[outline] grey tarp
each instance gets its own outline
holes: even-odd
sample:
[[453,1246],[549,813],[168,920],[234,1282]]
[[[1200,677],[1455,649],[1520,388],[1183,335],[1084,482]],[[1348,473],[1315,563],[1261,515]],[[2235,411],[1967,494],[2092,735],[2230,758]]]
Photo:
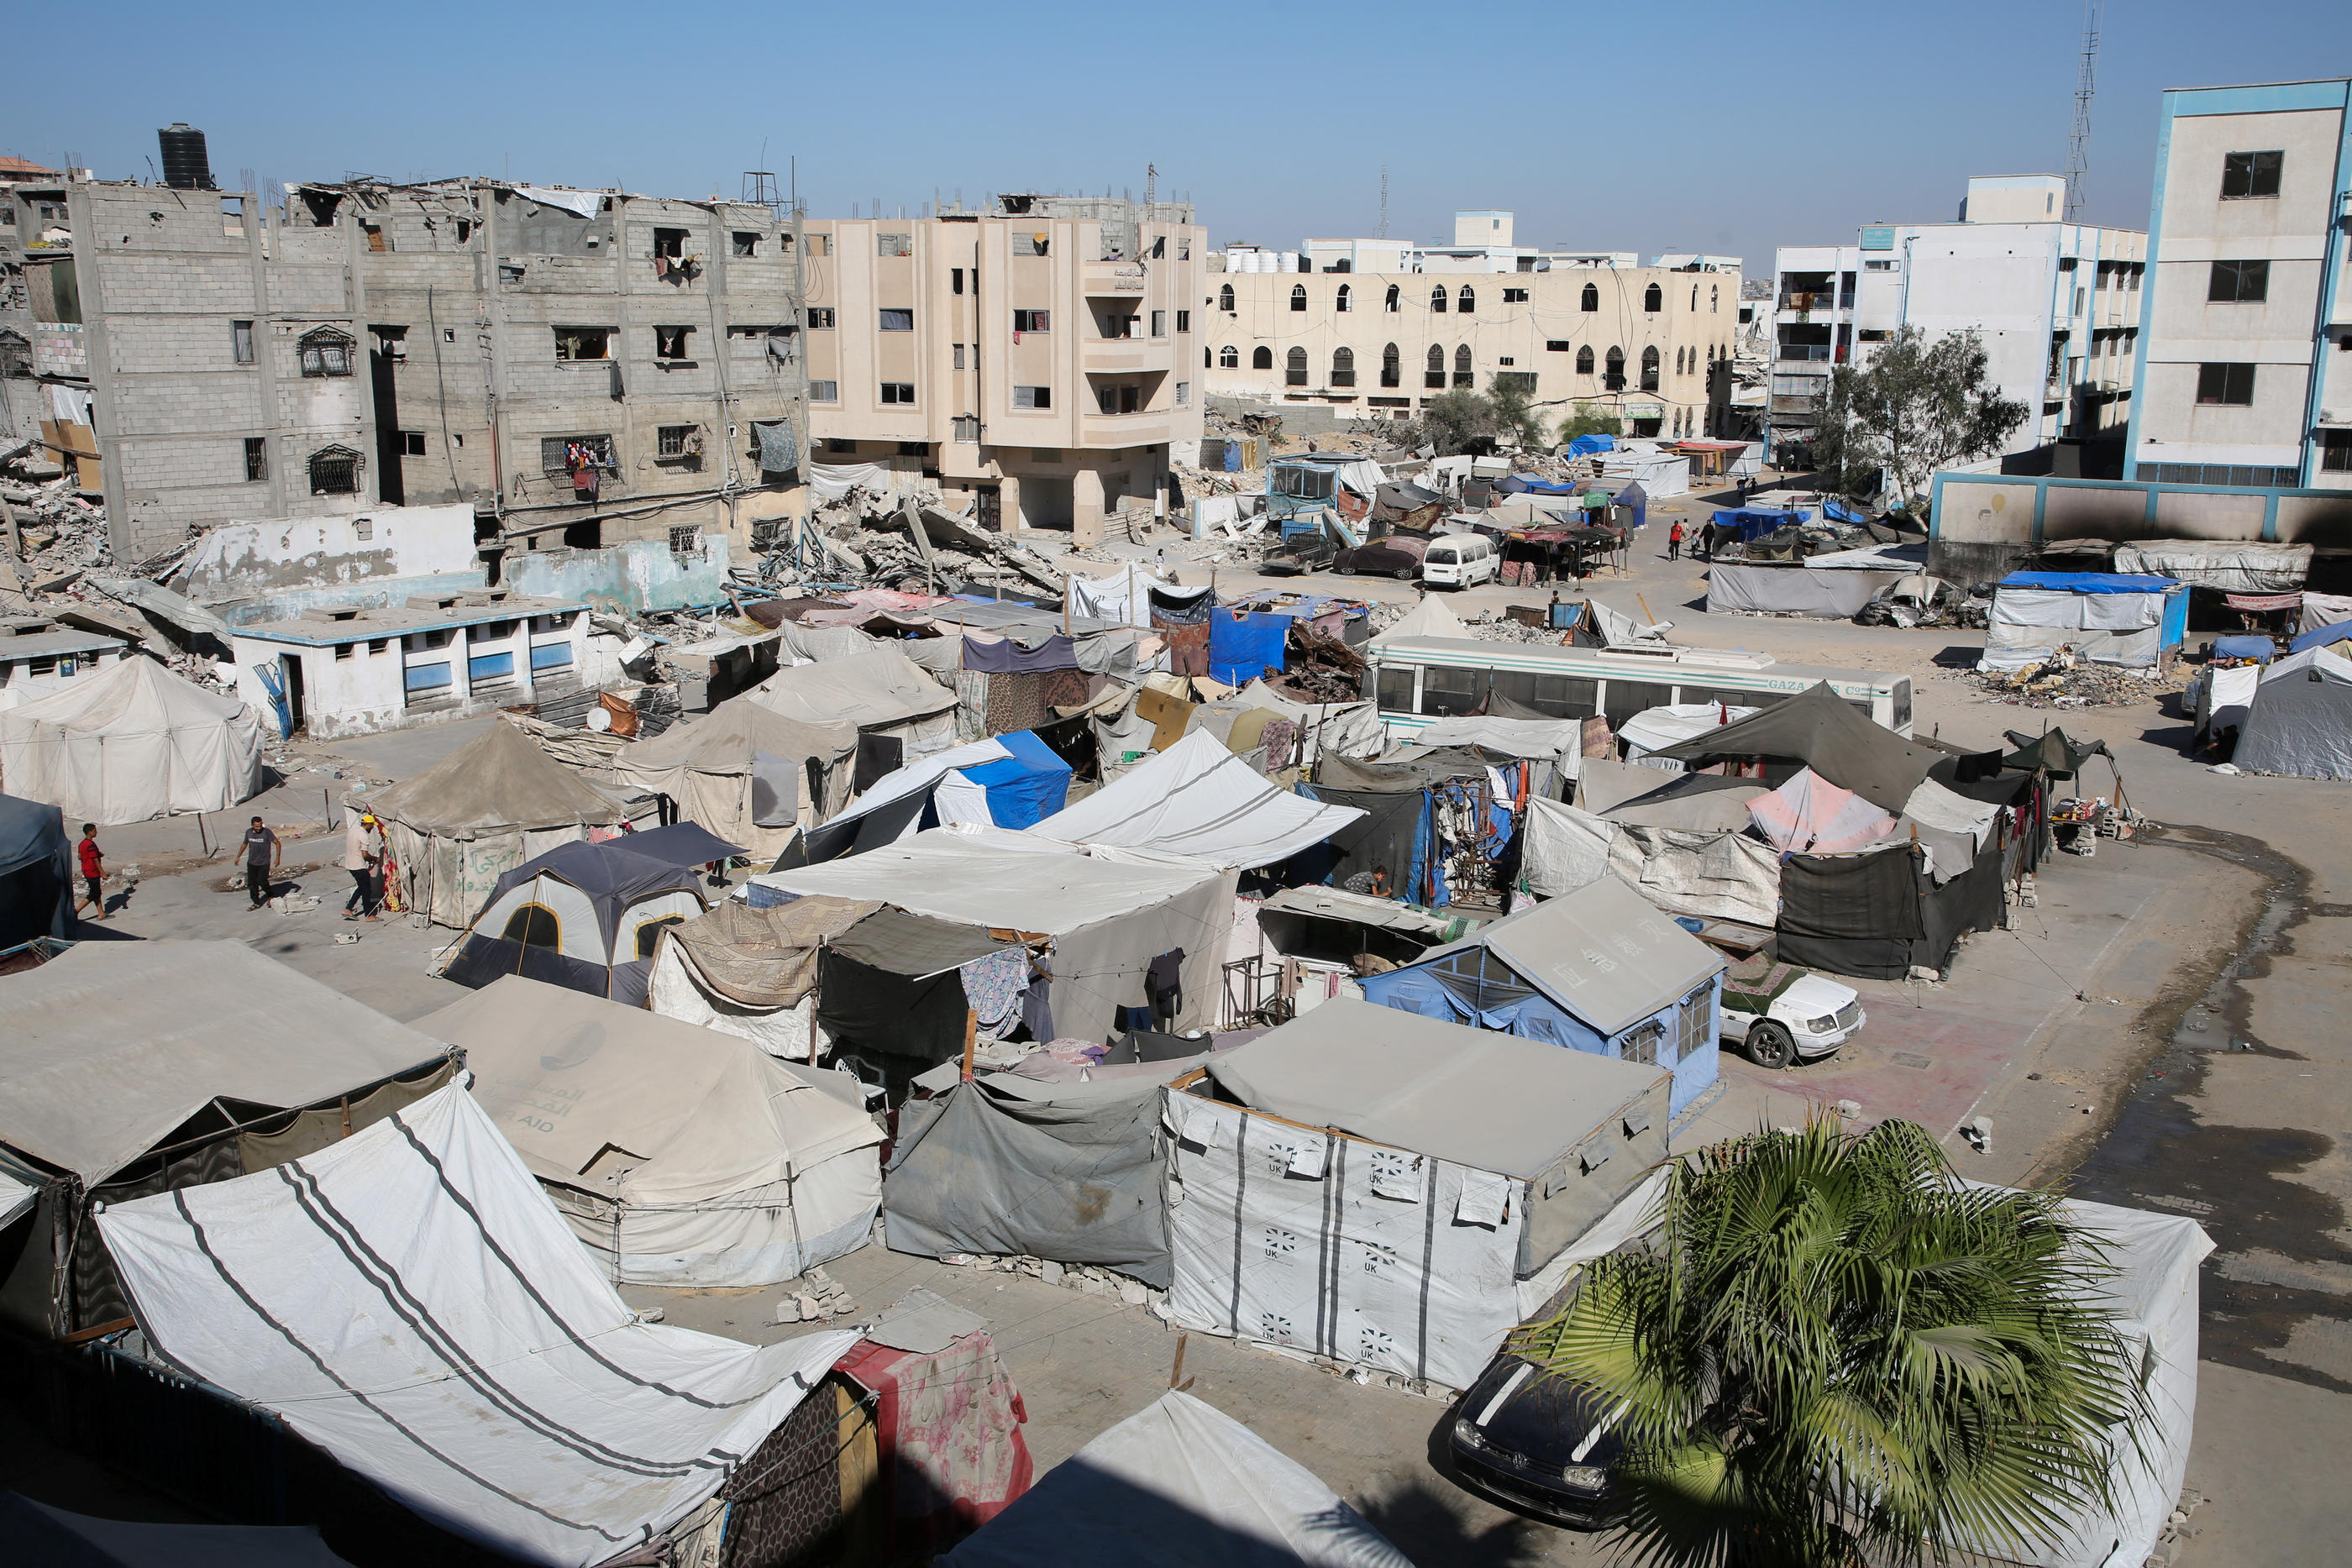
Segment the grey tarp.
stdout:
[[1822,683],[1752,716],[1660,750],[1657,757],[1692,762],[1711,756],[1759,756],[1803,761],[1822,777],[1891,812],[1898,812],[1943,753],[1912,743],[1870,720]]
[[2242,770],[2329,779],[2352,779],[2352,661],[2326,645],[2288,656],[2264,672],[2241,731],[2233,760]]
[[776,907],[755,909],[741,900],[726,899],[701,917],[665,928],[661,941],[677,946],[691,962],[691,972],[708,989],[740,1006],[765,1009],[794,1006],[815,985],[818,946],[882,907],[875,903],[812,894]]
[[[1740,828],[1674,826],[1622,821],[1613,815],[1597,815],[1556,802],[1532,802],[1523,831],[1522,877],[1529,892],[1549,899],[1573,891],[1611,872],[1665,914],[1736,921],[1769,927],[1779,910],[1780,862],[1770,846],[1744,832],[1745,804]],[[1738,803],[1744,795],[1724,790],[1721,797]]]
[[2230,540],[2148,539],[2132,541],[2116,547],[2113,570],[2117,573],[2163,576],[2211,590],[2245,593],[2284,592],[2303,589],[2316,550],[2312,544]]
[[0,947],[11,946],[42,936],[66,937],[71,929],[77,867],[59,807],[0,794]]
[[[659,736],[626,747],[613,759],[614,777],[626,788],[670,796],[683,819],[696,822],[764,862],[773,861],[798,827],[814,826],[843,807],[848,799],[858,731],[850,724],[805,725],[740,696],[721,703],[707,716],[676,724]],[[761,769],[761,758],[782,760],[781,769]]]
[[1718,560],[1709,565],[1706,612],[1757,612],[1790,614],[1817,619],[1850,619],[1880,591],[1909,574],[1911,570],[1818,569],[1808,566],[1766,566]]
[[1723,956],[1675,925],[1624,882],[1606,875],[1580,889],[1507,916],[1465,939],[1464,945],[1483,944],[1553,1000],[1605,1035],[1616,1035],[1644,1018],[1673,1007],[1693,989],[1725,968]]
[[1012,1083],[1003,1075],[960,1083],[940,1099],[908,1102],[900,1111],[898,1138],[884,1190],[887,1245],[894,1251],[932,1256],[961,1252],[1026,1256],[1112,1268],[1163,1291],[1171,1282],[1164,1196],[1166,1164],[1160,1113],[1162,1082],[1199,1064],[1192,1057],[1156,1065],[1162,1071],[1096,1082]]
[[[864,729],[894,729],[953,714],[955,695],[893,645],[883,643],[867,652],[782,669],[744,695],[759,706],[812,727],[847,723]],[[927,728],[920,738],[946,742],[952,735],[951,720],[933,737]],[[920,743],[909,751],[936,749]]]

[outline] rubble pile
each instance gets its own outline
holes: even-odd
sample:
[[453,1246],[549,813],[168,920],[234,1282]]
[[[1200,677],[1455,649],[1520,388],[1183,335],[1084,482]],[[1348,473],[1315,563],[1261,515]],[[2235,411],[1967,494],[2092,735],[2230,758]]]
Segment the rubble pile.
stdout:
[[1318,703],[1351,703],[1363,699],[1366,664],[1361,653],[1339,640],[1295,622],[1289,634],[1288,664],[1280,680],[1281,688],[1296,695],[1299,700]]
[[1023,593],[1062,591],[1066,574],[1042,557],[1004,536],[983,530],[970,515],[950,509],[938,492],[927,489],[886,496],[860,487],[818,507],[803,528],[778,528],[763,575],[768,581],[794,580],[836,586],[921,589],[930,582],[956,582]]
[[112,563],[104,507],[81,500],[70,475],[43,484],[0,478],[0,497],[5,497],[15,514],[23,554],[18,572],[29,582],[72,571],[105,567]]
[[2186,674],[2137,670],[2077,660],[2071,650],[2063,650],[2050,660],[2012,672],[1969,672],[1969,675],[1992,701],[2036,708],[2071,708],[2132,706],[2182,690]]
[[1528,644],[1560,645],[1566,634],[1559,630],[1538,625],[1533,625],[1490,612],[1466,623],[1473,638],[1485,641]]

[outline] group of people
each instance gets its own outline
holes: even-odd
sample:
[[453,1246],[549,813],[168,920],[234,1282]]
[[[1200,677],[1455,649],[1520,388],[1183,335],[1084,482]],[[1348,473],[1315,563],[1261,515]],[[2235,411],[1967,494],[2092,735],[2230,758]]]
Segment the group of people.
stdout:
[[[389,856],[383,824],[373,814],[362,812],[349,820],[341,864],[353,877],[354,890],[342,913],[348,921],[375,921],[385,899],[385,873]],[[260,909],[268,903],[274,873],[282,862],[283,842],[260,815],[252,817],[243,841],[246,887],[251,909]],[[104,894],[104,852],[96,837],[96,824],[85,822],[77,850],[79,873],[84,885],[84,894],[76,901],[74,912],[78,917],[86,904],[92,911],[91,919],[108,920]]]

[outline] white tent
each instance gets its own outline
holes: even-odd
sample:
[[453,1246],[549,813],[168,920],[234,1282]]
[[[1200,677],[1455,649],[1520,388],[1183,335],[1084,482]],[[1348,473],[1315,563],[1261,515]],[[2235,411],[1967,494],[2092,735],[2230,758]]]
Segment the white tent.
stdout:
[[2335,645],[2322,645],[2288,656],[2264,669],[2242,723],[2232,759],[2242,770],[2326,779],[2352,779],[2352,662]]
[[129,823],[167,813],[223,810],[250,797],[262,788],[260,719],[241,701],[205,691],[146,657],[130,657],[51,695],[0,714],[0,778],[12,796],[62,807],[71,822]]
[[667,796],[677,804],[679,818],[698,824],[761,862],[773,860],[798,830],[822,822],[847,800],[858,732],[847,723],[810,727],[739,696],[720,704],[706,716],[682,721],[651,740],[640,741],[614,756],[614,779],[628,789]]
[[1467,626],[1444,601],[1433,594],[1426,594],[1401,618],[1370,640],[1368,646],[1377,648],[1389,642],[1411,638],[1443,638],[1467,640],[1472,636]]
[[1366,814],[1356,808],[1323,805],[1275,786],[1205,732],[1195,732],[1142,761],[1093,794],[1037,824],[1033,831],[1041,836],[1082,844],[1112,846],[1186,855],[1224,869],[1249,869],[1272,864],[1328,838]]
[[823,1332],[761,1347],[636,1320],[479,1104],[455,1083],[325,1150],[248,1176],[107,1207],[98,1223],[128,1286],[151,1351],[173,1368],[272,1413],[298,1435],[441,1528],[530,1563],[585,1568],[668,1533],[688,1561],[724,1516],[713,1495],[853,1344],[854,1333]]
[[511,975],[419,1021],[419,1028],[466,1051],[477,1097],[551,1194],[575,1232],[615,1282],[730,1288],[776,1283],[865,1244],[880,1201],[879,1129],[862,1111],[860,1090],[842,1073],[791,1066],[740,1037]]
[[944,1568],[1411,1568],[1410,1561],[1314,1474],[1247,1428],[1199,1399],[1173,1391],[1096,1437],[1046,1474],[1020,1500],[940,1560]]
[[1265,709],[1291,720],[1297,728],[1300,742],[1299,758],[1302,766],[1310,765],[1325,753],[1365,760],[1378,758],[1388,744],[1387,731],[1374,703],[1307,704],[1276,691],[1261,677],[1254,679],[1237,694],[1239,700],[1250,707]]

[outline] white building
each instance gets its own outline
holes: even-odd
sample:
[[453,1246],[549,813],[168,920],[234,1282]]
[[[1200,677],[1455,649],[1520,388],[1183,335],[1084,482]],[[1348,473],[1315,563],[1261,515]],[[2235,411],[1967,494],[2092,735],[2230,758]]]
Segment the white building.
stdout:
[[[1517,245],[1515,238],[1515,214],[1505,209],[1456,212],[1454,243],[1353,237],[1305,239],[1297,251],[1277,251],[1248,244],[1229,244],[1222,253],[1224,272],[1335,273],[1527,273],[1592,267],[1635,268],[1641,266],[1637,251],[1576,251]],[[1676,270],[1739,270],[1739,258],[1679,256],[1664,258],[1656,265]]]
[[1864,225],[1855,245],[1780,249],[1770,415],[1775,448],[1801,447],[1810,440],[1835,364],[1867,362],[1873,344],[1888,341],[1906,325],[1937,337],[1974,329],[1987,350],[1990,380],[2030,411],[1999,452],[2002,457],[2045,452],[2058,472],[2081,472],[2080,445],[2120,431],[2130,412],[2147,241],[2138,232],[2063,223],[2063,177],[2034,174],[1971,178],[1958,223]]
[[2127,436],[2132,477],[2165,483],[2352,489],[2352,288],[2347,288],[2347,217],[2352,217],[2352,80],[2337,79],[2165,92],[2149,232],[2155,261],[2137,377],[2142,391]]
[[132,654],[124,640],[67,626],[41,616],[0,619],[0,711],[51,695],[81,676],[92,674]]

